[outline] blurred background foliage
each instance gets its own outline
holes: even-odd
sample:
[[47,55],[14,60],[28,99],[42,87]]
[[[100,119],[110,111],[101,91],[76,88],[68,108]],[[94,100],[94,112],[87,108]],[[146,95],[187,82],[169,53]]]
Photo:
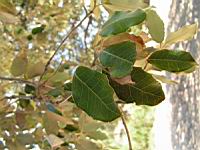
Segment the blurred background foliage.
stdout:
[[[81,150],[111,150],[117,149],[124,150],[128,149],[128,144],[125,133],[120,120],[116,120],[111,123],[104,123],[93,120],[84,113],[71,102],[69,97],[70,93],[70,81],[74,70],[78,64],[83,64],[89,67],[94,61],[96,56],[94,47],[99,43],[98,30],[113,11],[118,10],[133,10],[139,7],[143,8],[148,6],[147,1],[139,0],[126,0],[122,2],[117,0],[110,0],[98,1],[99,7],[94,10],[93,14],[82,23],[65,42],[51,64],[47,74],[44,78],[50,78],[47,85],[41,88],[40,94],[41,98],[35,98],[35,94],[38,92],[31,83],[25,83],[18,80],[12,80],[13,74],[20,74],[19,70],[23,72],[22,64],[27,65],[27,71],[25,76],[19,76],[24,79],[29,79],[33,82],[37,82],[38,78],[32,78],[42,73],[46,63],[62,40],[81,20],[92,8],[94,4],[93,0],[88,0],[84,1],[80,0],[0,0],[0,54],[1,58],[0,69],[0,76],[11,78],[12,81],[0,79],[0,149],[20,150],[29,149],[41,149],[72,150],[76,149]],[[124,109],[126,118],[132,139],[134,150],[149,150],[151,144],[151,131],[153,124],[153,120],[154,109],[144,106],[139,106],[129,105]],[[135,5],[128,5],[135,2]]]

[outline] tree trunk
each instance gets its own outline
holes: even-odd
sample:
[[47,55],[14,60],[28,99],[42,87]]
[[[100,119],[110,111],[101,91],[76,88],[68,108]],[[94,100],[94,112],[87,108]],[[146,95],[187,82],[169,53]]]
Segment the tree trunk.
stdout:
[[[170,76],[179,82],[179,85],[171,85],[167,87],[168,92],[170,96],[170,101],[172,104],[172,126],[171,124],[172,144],[173,150],[200,150],[200,91],[200,71],[198,68],[194,73],[189,75],[176,77],[172,75]],[[169,14],[170,19],[168,28],[168,32],[172,32],[176,30],[182,26],[196,22],[200,23],[200,0],[173,0]],[[195,39],[189,42],[186,42],[175,45],[175,48],[182,49],[190,51],[198,63],[200,58],[200,34],[199,32]]]

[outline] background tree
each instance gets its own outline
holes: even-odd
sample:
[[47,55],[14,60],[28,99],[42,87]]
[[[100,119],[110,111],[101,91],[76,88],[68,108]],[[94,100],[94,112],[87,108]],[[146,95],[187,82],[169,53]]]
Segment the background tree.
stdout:
[[[199,140],[200,136],[200,119],[199,115],[200,115],[199,109],[200,103],[200,70],[198,70],[188,76],[172,77],[179,82],[178,86],[168,86],[168,90],[170,95],[170,100],[172,104],[172,142],[174,150],[181,150],[185,149],[189,150],[195,150],[200,149],[200,144]],[[196,22],[200,23],[200,4],[198,0],[173,0],[172,2],[171,9],[169,13],[170,20],[169,24],[168,31],[169,32],[176,30],[182,26]],[[176,44],[175,48],[179,49],[180,48],[189,50],[199,63],[200,59],[200,53],[199,48],[200,34],[198,33],[195,39],[189,42],[185,43]]]

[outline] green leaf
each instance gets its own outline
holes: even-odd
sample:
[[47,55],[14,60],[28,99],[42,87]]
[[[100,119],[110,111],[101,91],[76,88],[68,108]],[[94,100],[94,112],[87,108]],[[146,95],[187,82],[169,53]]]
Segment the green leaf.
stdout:
[[161,84],[152,77],[152,75],[144,71],[140,68],[138,67],[134,67],[131,73],[131,77],[133,82],[135,83],[131,84],[122,85],[118,83],[110,78],[110,83],[111,85],[114,89],[116,93],[119,98],[127,103],[130,103],[135,102],[137,106],[138,105],[148,105],[153,106],[158,104],[164,100],[165,98],[162,88]]
[[62,116],[62,112],[61,114],[60,110],[57,109],[53,104],[48,102],[47,104],[46,102],[46,104],[48,111],[55,113]]
[[111,76],[121,78],[119,77],[123,77],[129,74],[131,74],[130,73],[132,69],[132,65],[134,64],[136,55],[136,47],[134,43],[129,41],[128,42],[124,42],[117,44],[109,46],[109,47],[102,51],[99,58],[101,63],[104,67],[110,67],[111,71]]
[[21,54],[17,56],[16,56],[13,61],[11,66],[10,71],[13,76],[18,76],[22,75],[26,72],[28,61],[28,60],[25,54]]
[[113,14],[112,16],[104,25],[101,32],[100,33],[101,36],[106,36],[115,35],[120,33],[125,32],[132,26],[137,25],[141,23],[145,20],[146,16],[146,14],[142,9],[141,11],[140,9],[133,12],[118,11]]
[[72,82],[67,82],[69,83],[65,83],[64,86],[64,90],[67,91],[72,91]]
[[62,95],[62,93],[61,89],[57,88],[51,90],[46,94],[54,97],[57,97],[61,95]]
[[187,70],[196,66],[197,64],[194,59],[191,55],[190,53],[184,51],[172,50],[168,50],[164,49],[164,50],[157,51],[151,54],[147,61],[151,64],[158,68],[162,70],[165,70],[171,72],[183,72]]
[[24,145],[31,144],[34,142],[34,138],[33,138],[32,134],[28,133],[23,134],[21,133],[17,135],[16,138],[19,143]]
[[161,43],[164,39],[165,32],[164,29],[164,24],[163,22],[156,12],[157,11],[151,10],[149,10],[145,13],[147,14],[146,19],[146,24],[148,28],[150,34],[153,40],[159,43]]
[[79,67],[78,67],[74,75],[72,85],[72,95],[75,102],[77,106],[84,110],[86,113],[95,119],[107,122],[107,121],[111,121],[119,117],[120,115],[118,108],[113,99],[114,90],[110,87],[107,79],[106,76],[96,71],[90,70],[90,69],[86,67],[81,66]]
[[175,32],[169,33],[169,34],[166,38],[164,44],[163,42],[162,48],[168,47],[169,46],[178,42],[182,42],[183,41],[192,39],[193,37],[196,33],[198,29],[198,25],[196,24],[191,24],[193,25],[188,25],[184,26]]
[[44,30],[45,26],[46,25],[42,25],[39,27],[35,27],[37,28],[32,29],[32,34],[35,35],[42,32]]
[[27,84],[26,83],[24,91],[29,94],[31,94],[35,93],[36,89],[34,86]]

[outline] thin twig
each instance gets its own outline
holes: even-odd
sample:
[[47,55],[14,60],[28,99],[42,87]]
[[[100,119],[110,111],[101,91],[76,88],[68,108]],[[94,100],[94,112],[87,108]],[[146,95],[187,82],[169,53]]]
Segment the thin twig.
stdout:
[[19,95],[14,95],[10,96],[6,96],[0,99],[18,99],[31,100],[35,98],[35,96],[31,96]]
[[4,77],[0,76],[0,80],[11,81],[13,81],[21,83],[29,84],[33,86],[36,86],[34,83],[20,78]]
[[94,7],[87,15],[86,13],[86,16],[73,28],[72,29],[61,42],[58,47],[57,47],[55,51],[46,64],[45,67],[44,71],[40,77],[39,82],[41,81],[46,72],[48,68],[48,67],[53,59],[60,49],[64,43],[71,35],[87,18],[91,15],[96,7],[96,3]]
[[84,33],[85,31],[84,40],[85,50],[87,54],[87,50],[88,48],[86,38],[87,40],[88,31],[89,27],[92,22],[92,16],[90,16],[86,27]]
[[132,147],[131,139],[129,131],[124,117],[123,114],[123,112],[121,108],[119,108],[120,110],[122,123],[123,123],[125,131],[126,131],[128,142],[129,146],[129,150],[133,150]]
[[60,104],[66,102],[73,97],[72,96],[72,95],[68,96],[67,98],[60,101],[57,101],[56,104]]

